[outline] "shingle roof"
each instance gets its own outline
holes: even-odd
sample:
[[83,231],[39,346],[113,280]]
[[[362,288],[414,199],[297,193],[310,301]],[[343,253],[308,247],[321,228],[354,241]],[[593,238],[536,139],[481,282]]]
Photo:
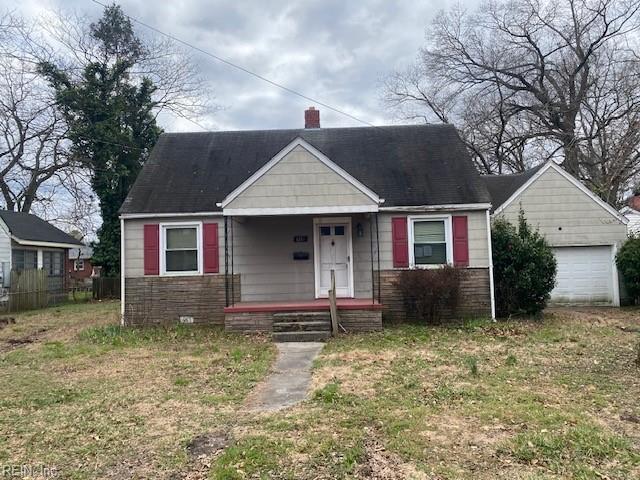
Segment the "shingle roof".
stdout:
[[415,125],[407,126],[219,132],[191,133],[171,133],[161,135],[149,158],[121,208],[121,213],[178,213],[221,210],[215,205],[296,138],[300,137],[318,149],[330,159],[385,200],[384,206],[398,206],[485,203],[490,202],[490,197],[454,127],[449,125]]
[[498,208],[512,196],[513,194],[542,168],[544,164],[543,164],[519,174],[491,175],[484,175],[480,177],[484,183],[491,197],[492,211]]
[[0,217],[7,226],[11,234],[20,240],[81,245],[83,243],[47,222],[36,216],[28,213],[0,210]]

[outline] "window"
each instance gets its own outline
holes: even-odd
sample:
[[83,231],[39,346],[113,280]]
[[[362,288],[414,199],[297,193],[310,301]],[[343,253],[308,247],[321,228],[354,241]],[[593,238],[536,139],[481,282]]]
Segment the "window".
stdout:
[[84,260],[82,259],[78,259],[74,261],[74,271],[83,271],[84,269]]
[[49,277],[58,277],[63,275],[64,268],[63,263],[63,256],[62,252],[58,251],[43,251],[43,268]]
[[335,226],[334,228],[334,232],[336,236],[341,236],[345,234],[345,227],[343,226]]
[[412,232],[413,236],[412,241],[413,265],[417,266],[424,265],[442,265],[450,262],[449,243],[449,220],[444,218],[432,219],[425,219],[417,218],[412,220]]
[[14,249],[12,252],[12,269],[18,272],[31,269],[37,269],[37,250],[32,250]]
[[163,273],[199,273],[200,269],[199,248],[199,225],[182,225],[178,226],[163,226],[164,262]]

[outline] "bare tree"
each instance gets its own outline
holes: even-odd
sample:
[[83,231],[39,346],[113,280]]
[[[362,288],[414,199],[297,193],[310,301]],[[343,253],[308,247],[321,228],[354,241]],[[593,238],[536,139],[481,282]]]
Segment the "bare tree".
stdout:
[[0,56],[0,189],[5,209],[29,212],[35,203],[41,202],[51,197],[51,190],[61,174],[65,174],[76,168],[83,168],[80,164],[69,156],[66,136],[67,126],[56,109],[53,93],[36,71],[36,63],[29,53],[25,39],[28,33],[22,22],[14,18],[8,37],[8,41],[4,44],[5,54]]
[[[401,111],[418,110],[426,119],[458,123],[481,169],[488,173],[521,169],[530,164],[557,157],[568,171],[587,180],[604,198],[619,197],[633,171],[628,169],[615,180],[609,170],[612,150],[602,151],[604,136],[611,140],[614,119],[621,113],[623,103],[635,112],[636,86],[626,81],[626,90],[620,88],[622,79],[612,73],[636,70],[638,62],[630,45],[638,28],[639,2],[623,0],[519,0],[490,2],[471,13],[459,8],[442,13],[436,18],[427,35],[428,43],[421,51],[418,63],[412,70],[391,76],[386,85],[386,100]],[[594,115],[611,119],[600,118],[598,129],[585,128]],[[614,114],[608,106],[613,94],[620,106]],[[632,139],[626,135],[617,152],[624,155],[622,145]],[[618,170],[626,162],[616,161]],[[595,152],[599,152],[600,160],[595,160]],[[604,177],[611,185],[604,187]]]

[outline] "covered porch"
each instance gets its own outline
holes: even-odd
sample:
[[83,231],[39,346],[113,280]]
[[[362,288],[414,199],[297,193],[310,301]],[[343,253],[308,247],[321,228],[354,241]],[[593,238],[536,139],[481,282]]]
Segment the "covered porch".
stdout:
[[324,330],[330,323],[330,302],[328,296],[332,269],[336,279],[336,305],[338,321],[342,332],[376,330],[382,328],[382,310],[380,282],[380,256],[377,213],[355,213],[341,216],[312,215],[224,216],[224,230],[225,326],[227,330],[241,332],[253,331],[272,332],[276,335],[313,326]]

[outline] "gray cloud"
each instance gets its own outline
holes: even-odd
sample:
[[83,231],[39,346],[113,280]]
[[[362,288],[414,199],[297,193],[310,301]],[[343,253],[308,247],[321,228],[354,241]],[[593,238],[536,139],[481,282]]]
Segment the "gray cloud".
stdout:
[[[291,2],[278,0],[266,2],[193,0],[180,2],[168,2],[137,0],[121,0],[125,12],[155,27],[257,72],[267,77],[374,124],[393,123],[393,115],[380,104],[379,80],[393,70],[405,67],[416,57],[418,49],[424,42],[425,28],[436,13],[454,2],[448,0],[408,1],[368,0],[355,1],[333,0]],[[299,128],[303,123],[303,110],[312,103],[285,92],[195,52],[196,59],[223,109],[198,121],[213,129]],[[21,11],[26,15],[37,15],[48,9],[77,9],[95,17],[100,16],[101,8],[88,0],[0,0],[0,8]],[[326,127],[358,125],[355,121],[320,107],[322,125]],[[161,121],[168,131],[199,129],[185,120],[164,116]],[[468,0],[469,5],[477,0]]]

